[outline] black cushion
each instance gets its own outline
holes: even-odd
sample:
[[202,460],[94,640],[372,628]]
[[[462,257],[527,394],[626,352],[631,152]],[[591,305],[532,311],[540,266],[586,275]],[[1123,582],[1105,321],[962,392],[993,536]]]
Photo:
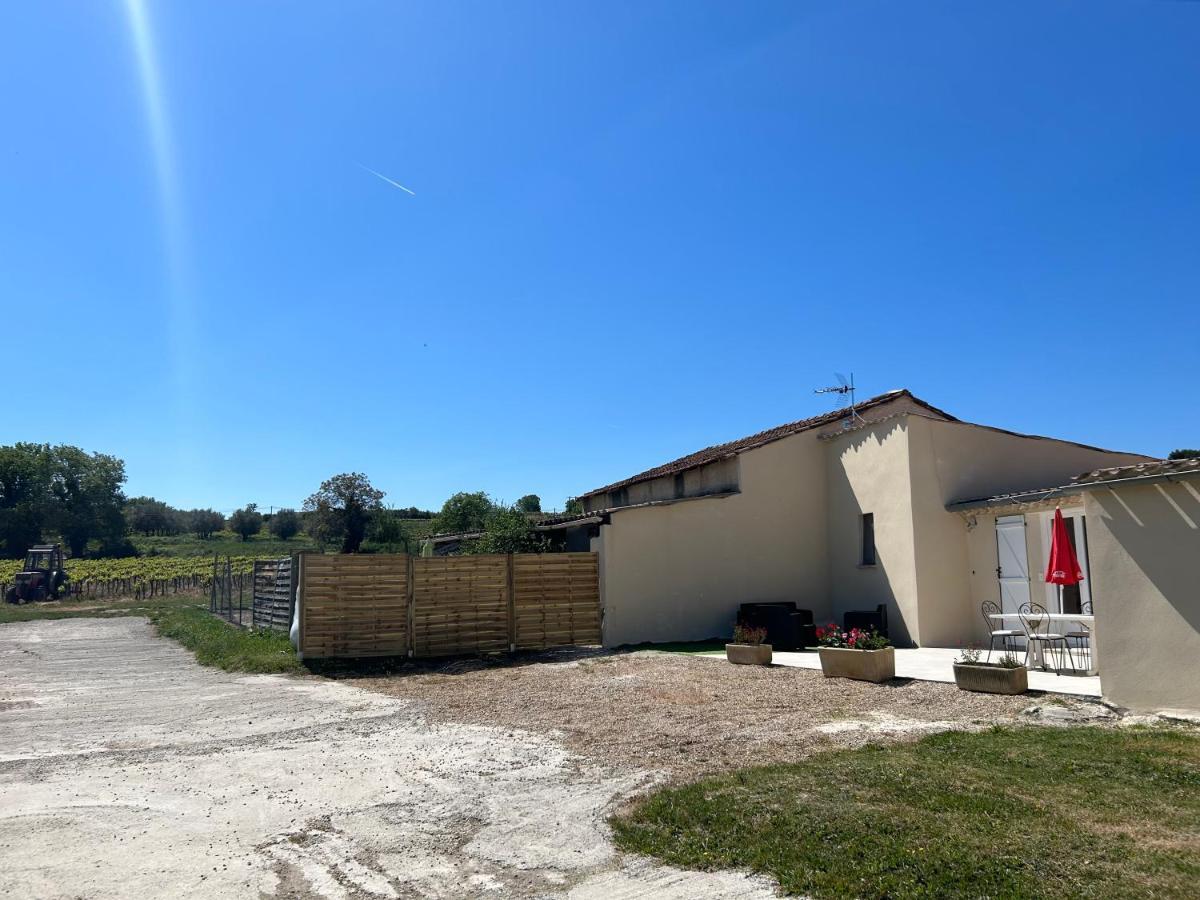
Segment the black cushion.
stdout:
[[874,611],[847,611],[843,617],[843,627],[846,631],[852,628],[867,629],[875,629],[880,635],[888,636],[887,613],[887,604],[879,604]]
[[802,649],[816,644],[815,628],[812,611],[796,609],[794,601],[780,601],[759,603],[744,603],[739,606],[738,622],[749,626],[765,628],[767,632],[766,642],[771,644],[774,649],[783,650]]

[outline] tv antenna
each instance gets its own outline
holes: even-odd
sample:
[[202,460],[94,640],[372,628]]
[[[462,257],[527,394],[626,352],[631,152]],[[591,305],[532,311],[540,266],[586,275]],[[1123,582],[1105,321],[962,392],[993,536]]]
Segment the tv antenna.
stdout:
[[845,397],[849,400],[850,419],[846,423],[845,427],[850,427],[857,421],[863,421],[856,411],[856,400],[854,378],[853,371],[848,379],[840,373],[834,373],[839,385],[816,389],[813,393],[837,395],[843,398],[838,408],[846,405]]

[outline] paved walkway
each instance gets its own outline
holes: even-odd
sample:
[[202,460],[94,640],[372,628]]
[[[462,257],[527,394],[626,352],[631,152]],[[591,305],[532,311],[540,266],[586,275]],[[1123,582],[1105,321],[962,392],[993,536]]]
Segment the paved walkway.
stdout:
[[604,819],[620,799],[646,782],[644,772],[616,772],[585,763],[552,738],[513,729],[426,721],[416,700],[399,700],[326,679],[235,675],[199,666],[181,646],[158,637],[143,618],[42,620],[0,626],[0,896],[27,899],[152,897],[356,900],[412,898],[567,898],[573,900],[632,898],[768,898],[776,895],[764,880],[735,873],[685,872],[616,853]]
[[[961,650],[941,648],[917,648],[913,649],[895,649],[896,677],[948,683],[954,683],[953,662],[961,656]],[[1028,676],[1030,690],[1089,697],[1101,697],[1100,676],[1082,676],[1062,675],[1031,669]],[[822,667],[816,651],[794,652],[776,651],[773,655],[773,664],[818,670]],[[724,659],[723,650],[701,655]]]

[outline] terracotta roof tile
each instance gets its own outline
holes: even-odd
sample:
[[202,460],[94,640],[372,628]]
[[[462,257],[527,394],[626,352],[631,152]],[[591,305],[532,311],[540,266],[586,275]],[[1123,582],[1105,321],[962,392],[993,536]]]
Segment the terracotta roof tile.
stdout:
[[[668,475],[672,475],[753,449],[798,433],[838,421],[849,413],[846,407],[828,413],[786,424],[733,441],[708,447],[625,479],[584,493],[579,497],[588,497]],[[856,411],[860,413],[893,400],[906,398],[949,421],[958,421],[956,418],[914,396],[907,390],[898,390],[874,397],[856,405]]]
[[1076,484],[1084,484],[1126,479],[1167,475],[1200,473],[1200,459],[1157,460],[1132,465],[1099,469],[1079,476],[1074,480]]

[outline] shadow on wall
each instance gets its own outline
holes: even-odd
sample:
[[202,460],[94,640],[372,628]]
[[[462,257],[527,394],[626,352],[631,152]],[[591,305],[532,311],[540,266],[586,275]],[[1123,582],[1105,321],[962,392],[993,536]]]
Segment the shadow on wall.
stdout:
[[1194,481],[1140,486],[1135,489],[1094,492],[1093,498],[1104,510],[1107,528],[1141,572],[1179,616],[1191,626],[1193,631],[1200,636],[1200,590],[1196,587],[1200,577],[1200,489]]
[[[833,619],[841,626],[845,612],[874,611],[879,604],[886,604],[889,635],[896,647],[914,646],[912,626],[896,596],[893,578],[900,578],[905,565],[899,556],[912,552],[911,515],[908,494],[909,480],[907,455],[891,444],[906,432],[901,419],[869,427],[842,438],[848,442],[835,454],[829,454],[828,491],[829,578]],[[863,565],[864,513],[871,513],[874,542],[874,565]],[[897,523],[908,522],[907,532]]]

